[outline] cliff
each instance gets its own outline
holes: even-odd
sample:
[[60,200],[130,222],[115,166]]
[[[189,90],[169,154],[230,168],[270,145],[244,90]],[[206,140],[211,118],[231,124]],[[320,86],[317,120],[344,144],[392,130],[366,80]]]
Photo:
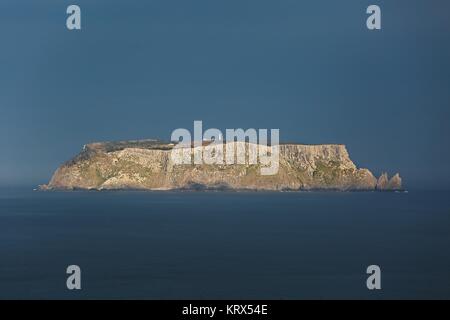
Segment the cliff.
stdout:
[[[401,189],[401,179],[398,175],[386,182],[384,174],[378,181],[369,170],[357,168],[350,158],[345,146],[333,144],[323,145],[280,144],[279,149],[279,165],[277,173],[273,175],[260,175],[261,164],[176,164],[171,156],[175,143],[166,143],[154,140],[96,143],[85,145],[81,153],[57,169],[48,185],[43,185],[40,189],[133,189],[156,190],[209,188],[215,189],[284,190],[310,190],[317,189],[340,190],[394,190]],[[239,142],[229,142],[224,144],[223,150],[225,154],[227,145],[234,144],[233,149],[240,143],[248,147],[249,143]],[[205,150],[209,148],[207,144],[198,148]],[[194,149],[189,146],[187,150],[192,153]]]

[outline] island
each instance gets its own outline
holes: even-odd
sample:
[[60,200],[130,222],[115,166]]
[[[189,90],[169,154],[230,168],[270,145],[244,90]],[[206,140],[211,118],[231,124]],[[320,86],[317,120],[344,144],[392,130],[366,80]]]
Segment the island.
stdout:
[[[144,140],[109,142],[98,142],[85,145],[79,154],[59,167],[53,175],[49,183],[40,186],[40,190],[203,190],[237,190],[298,191],[323,190],[350,191],[389,191],[402,190],[402,180],[398,173],[389,179],[385,172],[377,179],[370,170],[357,167],[350,158],[345,145],[335,144],[310,145],[291,143],[281,143],[278,147],[279,153],[277,173],[272,175],[261,175],[259,170],[262,165],[249,163],[239,164],[181,164],[174,162],[171,156],[178,143],[148,139]],[[238,147],[239,142],[224,142],[224,153],[228,144],[235,144],[234,148]],[[210,142],[203,142],[199,148],[210,148]],[[185,146],[191,153],[195,152],[195,146]],[[249,142],[241,142],[248,146]]]

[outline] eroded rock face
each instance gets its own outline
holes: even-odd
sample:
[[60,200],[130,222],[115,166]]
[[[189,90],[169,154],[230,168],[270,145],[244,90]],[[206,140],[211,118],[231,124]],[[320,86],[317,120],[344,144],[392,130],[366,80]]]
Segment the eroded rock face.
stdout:
[[387,186],[387,190],[397,190],[402,189],[402,180],[399,174],[400,173],[396,173],[389,181],[388,185]]
[[388,177],[387,173],[383,173],[378,179],[376,189],[382,191],[386,191],[401,190],[402,188],[402,180],[399,174],[397,172],[390,180]]
[[344,145],[315,145],[283,144],[279,146],[279,167],[276,175],[260,175],[261,164],[255,164],[211,165],[203,164],[175,164],[171,155],[174,144],[148,140],[143,141],[95,143],[84,146],[80,154],[57,169],[48,185],[42,186],[42,189],[131,189],[164,190],[190,188],[221,188],[263,190],[308,190],[317,189],[340,190],[365,190],[401,188],[401,178],[397,175],[387,182],[387,175],[377,180],[368,169],[358,169],[352,161]]
[[387,173],[382,173],[382,174],[378,179],[376,187],[379,190],[385,190],[387,187],[389,181]]

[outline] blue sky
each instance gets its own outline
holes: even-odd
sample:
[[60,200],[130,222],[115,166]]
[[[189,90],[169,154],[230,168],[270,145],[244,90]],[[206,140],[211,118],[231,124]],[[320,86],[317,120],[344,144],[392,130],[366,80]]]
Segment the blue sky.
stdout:
[[[110,1],[2,0],[0,6],[0,185],[9,185],[45,183],[59,164],[78,153],[83,144],[94,141],[151,138],[169,139],[172,130],[181,127],[192,129],[193,120],[203,120],[204,128],[280,128],[280,140],[306,143],[346,143],[352,159],[360,166],[369,168],[377,175],[385,170],[392,174],[399,171],[408,185],[434,187],[450,186],[450,125],[450,1],[392,1],[258,0]],[[82,31],[68,31],[65,26],[67,5],[76,3],[82,9]],[[365,27],[366,9],[369,4],[378,4],[382,10],[382,31],[370,31]]]

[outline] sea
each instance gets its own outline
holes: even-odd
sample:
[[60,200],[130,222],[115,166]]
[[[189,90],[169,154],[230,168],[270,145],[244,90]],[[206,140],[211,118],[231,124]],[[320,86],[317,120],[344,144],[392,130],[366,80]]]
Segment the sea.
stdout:
[[[412,190],[408,192],[294,192],[168,191],[150,192],[128,191],[105,191],[39,192],[29,188],[0,188],[0,299],[450,299],[450,191]],[[80,267],[80,290],[69,290],[67,286],[67,267],[73,265]],[[367,286],[367,268],[373,265],[380,267],[380,289],[369,290]]]

